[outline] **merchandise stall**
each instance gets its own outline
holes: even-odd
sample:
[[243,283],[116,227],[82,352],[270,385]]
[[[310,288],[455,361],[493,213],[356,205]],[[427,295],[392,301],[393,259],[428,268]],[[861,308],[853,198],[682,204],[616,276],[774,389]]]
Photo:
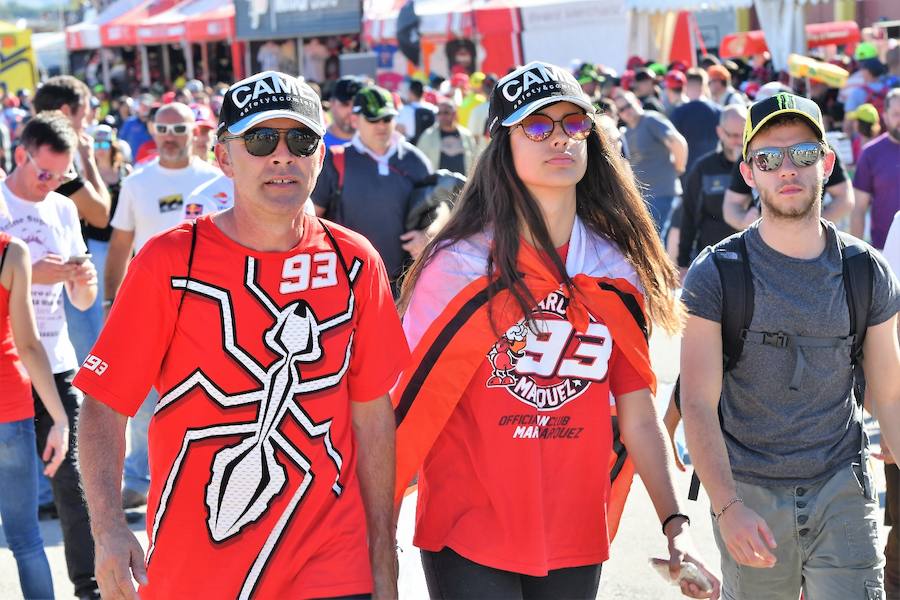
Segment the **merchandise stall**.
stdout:
[[270,69],[303,76],[309,81],[324,83],[337,79],[340,75],[340,54],[358,51],[361,22],[361,6],[359,0],[305,0],[270,2],[255,0],[235,0],[236,16],[236,38],[245,43],[243,62],[246,73]]
[[127,72],[129,68],[133,69],[135,50],[124,46],[111,46],[104,48],[100,32],[102,26],[115,20],[147,3],[146,0],[118,0],[108,5],[102,12],[90,14],[83,22],[65,28],[65,42],[69,60],[69,71],[83,77],[91,83],[102,83],[108,90],[116,84],[114,75],[118,74],[122,85],[128,79]]
[[[535,60],[542,60],[567,66],[575,62],[601,63],[619,71],[624,69],[628,56],[638,53],[635,48],[652,46],[648,41],[656,36],[658,18],[644,18],[648,26],[636,27],[636,15],[629,9],[628,0],[367,0],[364,5],[363,27],[365,43],[376,52],[391,47],[395,50],[393,62],[382,61],[381,69],[409,75],[435,73],[445,78],[461,64],[454,56],[460,46],[469,48],[474,55],[471,63],[462,65],[468,73],[476,70],[504,75],[511,66]],[[421,59],[415,64],[395,49],[402,44],[403,12],[411,9],[416,17]]]
[[100,26],[100,36],[104,47],[134,46],[138,47],[141,85],[145,87],[157,82],[169,86],[172,82],[196,78],[213,83],[221,79],[229,81],[240,75],[240,67],[233,68],[232,54],[240,55],[240,45],[234,44],[235,30],[235,8],[233,4],[219,0],[184,0],[177,2],[170,0],[148,0],[113,20]]

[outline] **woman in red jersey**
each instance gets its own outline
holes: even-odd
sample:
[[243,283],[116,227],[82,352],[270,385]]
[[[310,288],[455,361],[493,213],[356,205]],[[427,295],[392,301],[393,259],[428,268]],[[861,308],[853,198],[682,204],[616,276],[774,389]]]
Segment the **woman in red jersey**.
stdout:
[[[31,301],[31,263],[27,245],[0,230],[0,483],[0,517],[8,544],[16,559],[21,589],[25,598],[54,598],[51,573],[41,538],[37,516],[37,468],[33,457],[36,446],[32,389],[33,384],[54,422],[41,456],[46,463],[44,473],[51,478],[66,455],[69,437],[69,423],[54,383],[47,357],[39,339]],[[0,226],[4,222],[5,206],[0,197]]]
[[406,483],[418,472],[418,501],[414,542],[420,549],[431,598],[595,598],[633,469],[639,473],[653,501],[670,551],[670,573],[677,576],[684,562],[694,563],[713,583],[708,588],[683,580],[682,593],[695,598],[718,597],[718,583],[695,554],[674,491],[671,454],[653,404],[655,382],[648,355],[648,320],[676,333],[682,325],[682,309],[670,293],[678,283],[631,173],[617,151],[594,126],[593,107],[572,75],[559,67],[535,61],[499,80],[490,99],[490,140],[449,222],[408,273],[401,299],[405,329],[414,358],[393,393],[397,424],[398,500]]

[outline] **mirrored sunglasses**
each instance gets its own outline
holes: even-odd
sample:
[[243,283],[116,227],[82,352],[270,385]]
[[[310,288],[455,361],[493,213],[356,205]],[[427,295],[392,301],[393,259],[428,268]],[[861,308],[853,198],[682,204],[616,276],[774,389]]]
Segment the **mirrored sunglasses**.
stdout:
[[185,123],[170,124],[155,123],[154,126],[156,133],[160,135],[165,135],[169,134],[182,136],[187,134],[191,126]]
[[280,128],[263,127],[252,129],[241,135],[223,136],[222,140],[231,140],[242,139],[248,153],[258,157],[270,155],[275,151],[281,138],[284,137],[289,151],[294,155],[300,157],[309,157],[317,150],[320,139],[314,132],[306,128]]
[[552,134],[556,125],[559,124],[564,132],[571,138],[577,141],[582,141],[586,139],[594,128],[594,122],[590,115],[578,112],[565,115],[559,120],[554,120],[547,115],[539,114],[533,114],[526,117],[516,125],[521,128],[528,139],[538,142],[548,139]]
[[94,142],[94,149],[107,150],[111,148],[111,142],[106,140],[100,140]]
[[26,152],[26,156],[35,168],[37,173],[37,178],[40,182],[45,183],[55,179],[57,181],[61,184],[74,180],[78,176],[74,169],[74,167],[70,165],[69,170],[62,174],[55,173],[51,171],[43,169],[38,166],[33,156],[28,152]]
[[774,171],[780,168],[784,160],[785,154],[789,156],[792,163],[799,168],[809,167],[817,163],[825,154],[825,149],[820,142],[805,142],[786,147],[768,147],[755,150],[748,154],[747,163],[755,165],[759,170],[765,172]]

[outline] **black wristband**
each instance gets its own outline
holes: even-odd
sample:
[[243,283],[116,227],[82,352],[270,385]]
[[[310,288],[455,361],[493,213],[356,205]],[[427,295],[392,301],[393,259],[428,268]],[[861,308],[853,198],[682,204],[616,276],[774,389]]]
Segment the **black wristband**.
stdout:
[[680,513],[673,513],[665,519],[662,523],[662,531],[663,535],[667,535],[665,530],[667,525],[674,519],[679,517],[685,519],[685,520],[689,526],[691,523],[690,519],[687,515]]

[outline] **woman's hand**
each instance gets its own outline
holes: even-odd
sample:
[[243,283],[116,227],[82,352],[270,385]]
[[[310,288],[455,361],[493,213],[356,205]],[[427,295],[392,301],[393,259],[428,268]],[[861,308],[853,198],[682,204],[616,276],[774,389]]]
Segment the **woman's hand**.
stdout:
[[694,547],[693,542],[687,530],[687,522],[683,519],[675,519],[667,527],[666,535],[668,539],[669,553],[669,573],[673,580],[677,579],[681,573],[682,564],[686,562],[692,563],[711,584],[711,589],[706,589],[690,579],[685,579],[680,582],[681,591],[686,596],[691,598],[719,600],[721,585],[719,579],[711,573]]
[[68,420],[60,422],[55,422],[48,434],[44,450],[41,457],[46,464],[44,471],[45,476],[52,478],[67,454],[69,443],[69,427]]

